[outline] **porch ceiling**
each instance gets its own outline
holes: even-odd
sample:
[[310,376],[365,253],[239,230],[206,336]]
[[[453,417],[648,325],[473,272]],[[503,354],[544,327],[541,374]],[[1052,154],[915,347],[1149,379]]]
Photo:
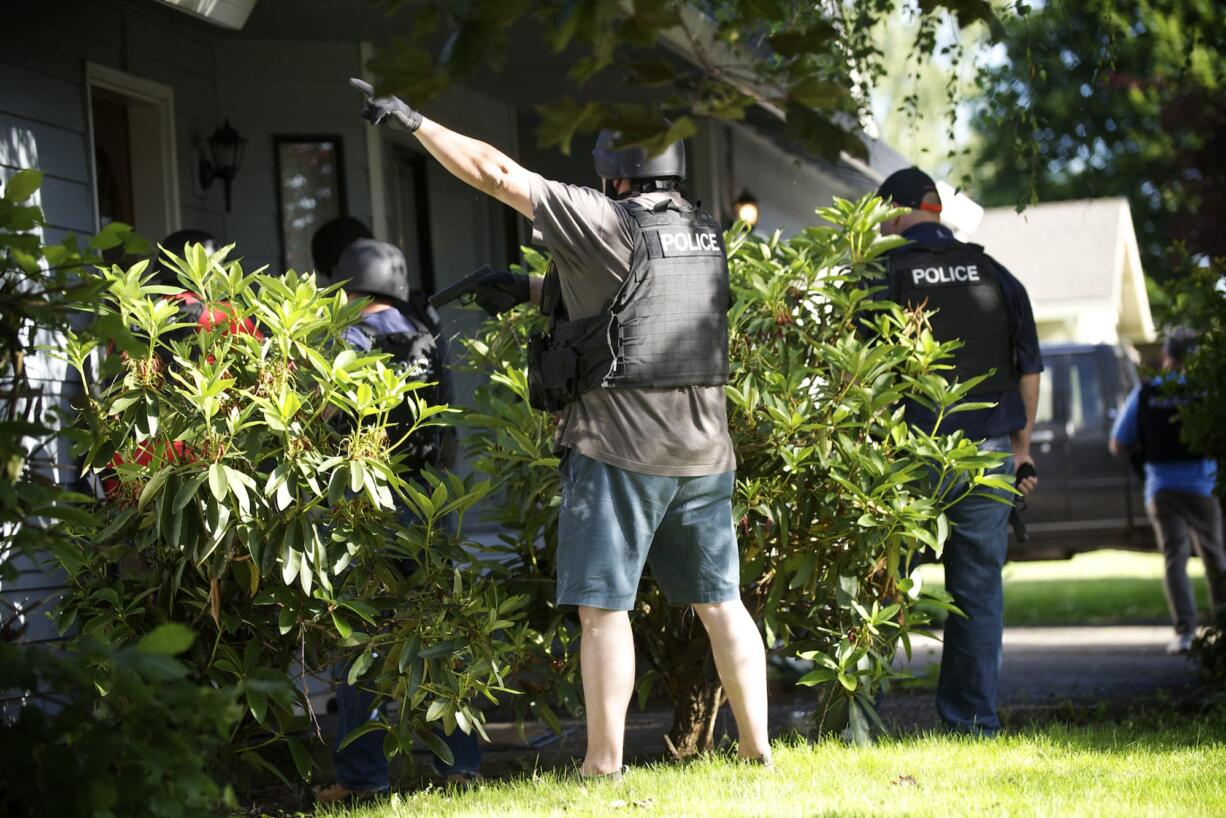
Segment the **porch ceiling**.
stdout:
[[[411,31],[413,15],[407,7],[390,10],[383,6],[351,0],[259,0],[245,28],[234,35],[241,38],[339,42],[370,42],[378,46],[389,44],[397,37],[407,36]],[[528,21],[516,25],[511,34],[506,62],[501,71],[482,70],[467,83],[490,96],[519,107],[531,107],[543,101],[567,95],[624,101],[643,101],[651,98],[652,91],[630,86],[616,77],[600,77],[588,86],[587,93],[577,92],[567,78],[567,69],[579,55],[578,51],[557,53],[546,43],[539,29]]]
[[[516,25],[510,36],[511,47],[501,71],[482,70],[466,83],[492,98],[513,105],[521,111],[521,121],[531,126],[538,120],[534,108],[543,101],[573,96],[582,101],[589,99],[635,102],[651,101],[660,91],[629,85],[618,70],[608,71],[577,91],[567,76],[568,69],[581,54],[577,49],[556,53],[530,20]],[[407,6],[390,11],[386,6],[343,0],[259,0],[244,30],[231,36],[255,39],[266,39],[341,42],[370,42],[378,46],[410,33],[413,15]],[[812,156],[785,135],[782,121],[762,108],[751,109],[746,125],[771,140],[786,152],[813,165],[854,188],[866,190],[876,186],[877,179],[907,162],[881,143],[871,142],[869,165],[844,158],[834,163]],[[663,48],[659,50],[683,65],[682,58]]]

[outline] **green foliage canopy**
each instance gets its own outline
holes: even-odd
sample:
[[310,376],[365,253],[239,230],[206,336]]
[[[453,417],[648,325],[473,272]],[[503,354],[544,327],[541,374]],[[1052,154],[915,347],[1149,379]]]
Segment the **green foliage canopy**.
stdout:
[[1219,228],[1226,216],[1226,20],[1214,0],[1155,2],[1145,0],[1054,1],[1006,23],[1004,43],[1010,59],[983,75],[985,109],[974,124],[979,137],[975,186],[979,200],[986,205],[1020,205],[1031,201],[1126,196],[1130,203],[1147,274],[1161,283],[1182,272],[1171,247],[1181,241],[1195,258],[1226,254],[1226,234]]
[[[21,695],[20,703],[10,700],[0,727],[0,762],[7,772],[0,786],[0,812],[7,816],[96,815],[205,816],[222,804],[235,805],[233,791],[216,783],[210,764],[241,714],[234,687],[200,686],[176,657],[191,645],[193,633],[180,624],[164,624],[133,645],[117,648],[84,636],[53,647],[23,642],[31,620],[54,613],[23,600],[20,609],[5,599],[0,646],[0,689]],[[102,252],[143,253],[148,247],[125,224],[113,223],[83,245],[73,235],[56,244],[45,244],[39,232],[46,224],[36,198],[42,179],[40,172],[26,169],[10,177],[0,198],[0,453],[5,467],[0,473],[0,586],[8,588],[19,570],[44,564],[51,554],[64,555],[97,530],[85,496],[63,489],[55,472],[59,427],[70,422],[43,390],[50,371],[48,347],[58,347],[75,311],[99,298],[102,286],[86,269],[102,262]]]
[[182,625],[166,624],[148,634],[138,644],[116,649],[91,638],[77,640],[69,653],[0,644],[0,684],[5,688],[55,693],[56,707],[45,710],[29,702],[13,720],[0,726],[0,758],[6,769],[4,784],[0,784],[0,811],[13,818],[35,818],[48,815],[195,817],[216,816],[219,805],[238,807],[234,789],[216,783],[213,765],[242,712],[235,687],[215,688],[192,681],[189,667],[175,657],[191,644],[193,634]]
[[[19,566],[37,564],[43,552],[61,541],[61,522],[69,520],[86,525],[91,518],[79,506],[86,498],[65,491],[56,481],[56,428],[64,422],[55,403],[43,391],[45,353],[38,352],[41,344],[54,344],[58,334],[66,329],[76,307],[95,298],[100,288],[80,276],[87,266],[101,261],[101,252],[117,248],[137,253],[147,246],[126,226],[116,222],[84,245],[73,235],[56,244],[44,244],[40,233],[46,223],[37,199],[43,176],[38,170],[22,170],[10,177],[0,196],[0,466],[0,585],[11,583]],[[6,605],[0,624],[6,641],[21,638],[33,609],[18,612]]]
[[[396,39],[373,59],[371,69],[382,78],[381,89],[423,106],[449,86],[486,69],[499,73],[525,32],[538,32],[545,46],[562,55],[568,68],[568,92],[559,98],[540,101],[538,138],[542,148],[557,147],[568,154],[574,135],[607,127],[622,131],[624,142],[661,150],[669,141],[694,135],[698,116],[741,121],[751,106],[765,105],[785,116],[790,135],[821,156],[834,159],[842,151],[861,157],[867,152],[857,124],[867,112],[868,89],[881,70],[881,52],[873,37],[874,26],[891,15],[898,1],[813,3],[800,0],[634,0],[622,3],[605,0],[383,0],[387,6],[412,14],[407,36]],[[920,15],[953,19],[965,27],[981,22],[1000,26],[988,0],[924,0],[917,5]],[[593,97],[590,84],[596,79],[633,92],[620,100]],[[660,114],[672,116],[673,126],[665,130]],[[671,48],[687,53],[688,59],[676,59]]]
[[[290,678],[293,665],[303,674],[348,665],[348,679],[400,704],[395,723],[377,719],[358,729],[383,731],[389,756],[423,743],[447,758],[449,753],[428,723],[466,731],[483,729],[472,700],[504,687],[505,656],[522,637],[515,623],[519,601],[500,591],[494,576],[476,563],[445,519],[465,512],[487,492],[488,485],[430,473],[417,477],[406,470],[403,439],[392,438],[387,416],[405,399],[416,405],[415,431],[442,421],[449,408],[428,405],[415,394],[425,384],[402,376],[381,353],[359,353],[342,342],[343,330],[357,318],[362,302],[347,302],[339,287],[318,288],[312,275],[246,272],[225,247],[211,255],[192,244],[181,259],[163,251],[182,282],[178,288],[151,284],[144,263],[100,268],[101,297],[88,308],[96,320],[88,333],[70,335],[65,356],[85,379],[102,359],[74,436],[88,472],[100,477],[108,495],[96,508],[101,528],[56,551],[72,589],[58,616],[61,629],[121,647],[142,640],[166,623],[187,622],[201,634],[183,658],[209,684],[237,689],[247,713],[231,733],[226,753],[258,770],[282,775],[266,753],[287,748],[302,777],[312,766],[301,736],[311,727],[305,677]],[[196,294],[212,316],[211,327],[184,322],[175,297],[183,290]]]
[[[1173,283],[1170,312],[1177,317],[1184,330],[1195,334],[1196,346],[1185,362],[1184,382],[1168,381],[1165,388],[1183,396],[1188,400],[1180,409],[1181,433],[1185,441],[1193,450],[1215,459],[1220,463],[1226,463],[1226,429],[1221,420],[1221,408],[1226,400],[1226,290],[1222,287],[1226,278],[1226,258],[1217,258],[1203,265],[1188,265],[1186,274]],[[1219,494],[1221,483],[1226,475],[1219,471]]]

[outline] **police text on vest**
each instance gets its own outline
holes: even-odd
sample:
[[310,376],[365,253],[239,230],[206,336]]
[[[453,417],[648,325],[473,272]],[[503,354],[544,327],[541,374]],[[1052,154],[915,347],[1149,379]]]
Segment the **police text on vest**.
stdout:
[[719,236],[714,232],[694,232],[688,231],[666,232],[661,231],[660,235],[661,247],[666,255],[685,253],[716,253],[720,251]]
[[950,267],[945,266],[921,268],[912,268],[911,273],[914,285],[934,285],[948,283],[975,283],[981,280],[977,265],[957,265]]

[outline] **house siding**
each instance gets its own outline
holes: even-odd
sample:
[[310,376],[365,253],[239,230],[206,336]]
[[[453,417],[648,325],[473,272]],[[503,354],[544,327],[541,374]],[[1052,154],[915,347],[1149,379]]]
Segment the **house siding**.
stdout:
[[[348,212],[370,224],[384,201],[372,202],[366,124],[357,116],[360,100],[344,80],[363,70],[359,37],[322,42],[267,39],[222,30],[147,0],[49,0],[11,8],[5,24],[20,36],[8,38],[0,56],[0,177],[6,180],[22,168],[38,168],[45,178],[37,200],[46,213],[45,241],[56,242],[71,233],[90,235],[96,229],[91,136],[89,132],[87,62],[117,70],[172,88],[180,226],[203,229],[235,243],[246,264],[281,269],[273,135],[340,135],[343,141],[344,175]],[[484,261],[507,263],[506,221],[499,206],[430,165],[428,175],[436,282],[443,287]],[[517,145],[515,108],[468,89],[456,89],[434,107],[446,121],[514,152]],[[248,140],[243,164],[233,186],[233,209],[226,214],[219,184],[203,191],[196,180],[196,167],[208,137],[226,116]],[[27,610],[45,609],[63,587],[63,577],[34,560],[23,560],[16,580],[0,588],[2,598]],[[80,393],[80,386],[60,362],[40,354],[29,363],[46,404],[67,408]],[[78,473],[66,444],[61,442],[39,467],[63,484],[71,483]],[[27,619],[29,642],[56,638],[50,619],[37,613]],[[478,319],[471,311],[449,311],[450,332],[468,332]],[[411,139],[383,131],[382,142],[402,140],[415,149]],[[457,383],[461,395],[469,394],[475,383]],[[42,343],[59,346],[63,339],[44,335]]]
[[[27,3],[7,11],[6,26],[19,36],[9,37],[0,53],[0,178],[7,180],[23,168],[36,168],[45,175],[36,202],[42,206],[46,221],[43,240],[56,243],[71,233],[90,235],[96,230],[86,72],[87,61],[170,85],[174,91],[179,180],[189,179],[192,140],[218,124],[212,48],[218,36],[184,15],[143,2],[72,2]],[[28,612],[24,641],[36,643],[57,639],[54,625],[45,614],[62,592],[64,577],[58,570],[49,570],[41,558],[15,557],[16,579],[0,589],[4,601]],[[43,354],[34,354],[27,363],[32,383],[43,395],[28,411],[41,415],[52,406],[66,412],[81,392],[80,384],[63,363]],[[67,441],[57,441],[50,451],[32,453],[31,462],[36,471],[64,485],[72,485],[78,474]],[[209,202],[195,193],[190,184],[180,184],[182,213],[208,229],[222,229],[219,197]],[[40,332],[37,343],[60,347],[63,337]]]

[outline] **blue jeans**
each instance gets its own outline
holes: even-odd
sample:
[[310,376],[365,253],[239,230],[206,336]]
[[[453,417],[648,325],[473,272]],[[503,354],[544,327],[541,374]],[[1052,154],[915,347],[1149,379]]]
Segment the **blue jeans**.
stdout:
[[[1001,729],[995,705],[1003,654],[1003,594],[1002,571],[1006,556],[1010,505],[991,498],[991,494],[1011,500],[1012,496],[1000,491],[980,489],[947,511],[952,530],[943,552],[946,589],[966,616],[950,615],[945,624],[943,653],[937,692],[937,711],[947,726],[954,731],[990,735]],[[1012,451],[1009,437],[991,438],[980,447],[985,451]],[[1013,474],[1014,467],[1012,457],[991,473]]]
[[[384,731],[376,731],[364,734],[342,750],[339,745],[348,734],[366,721],[378,717],[374,704],[375,693],[340,682],[336,688],[338,715],[337,737],[334,746],[334,764],[337,781],[349,789],[385,791],[390,788],[389,764],[383,750]],[[436,727],[434,732],[441,737],[453,754],[453,765],[447,765],[434,756],[434,769],[442,776],[455,773],[472,776],[479,773],[481,753],[476,733],[466,734],[458,729],[449,736]],[[401,510],[400,523],[407,526],[416,523],[416,517],[409,511]],[[337,667],[339,679],[346,679],[349,668],[348,664]],[[430,487],[424,479],[419,478],[414,481],[419,488],[429,493]],[[455,523],[454,514],[447,517],[444,524],[450,531]]]
[[[379,716],[374,706],[374,692],[342,683],[335,688],[338,710],[337,738],[334,747],[334,764],[337,782],[352,790],[386,791],[390,788],[389,765],[383,750],[384,731],[376,731],[364,734],[343,749],[339,749],[340,742],[353,730],[369,719]],[[441,736],[453,755],[453,765],[446,765],[435,756],[435,769],[441,776],[456,773],[475,775],[479,772],[481,753],[476,733],[466,734],[458,729],[448,737],[435,727],[435,732]]]

